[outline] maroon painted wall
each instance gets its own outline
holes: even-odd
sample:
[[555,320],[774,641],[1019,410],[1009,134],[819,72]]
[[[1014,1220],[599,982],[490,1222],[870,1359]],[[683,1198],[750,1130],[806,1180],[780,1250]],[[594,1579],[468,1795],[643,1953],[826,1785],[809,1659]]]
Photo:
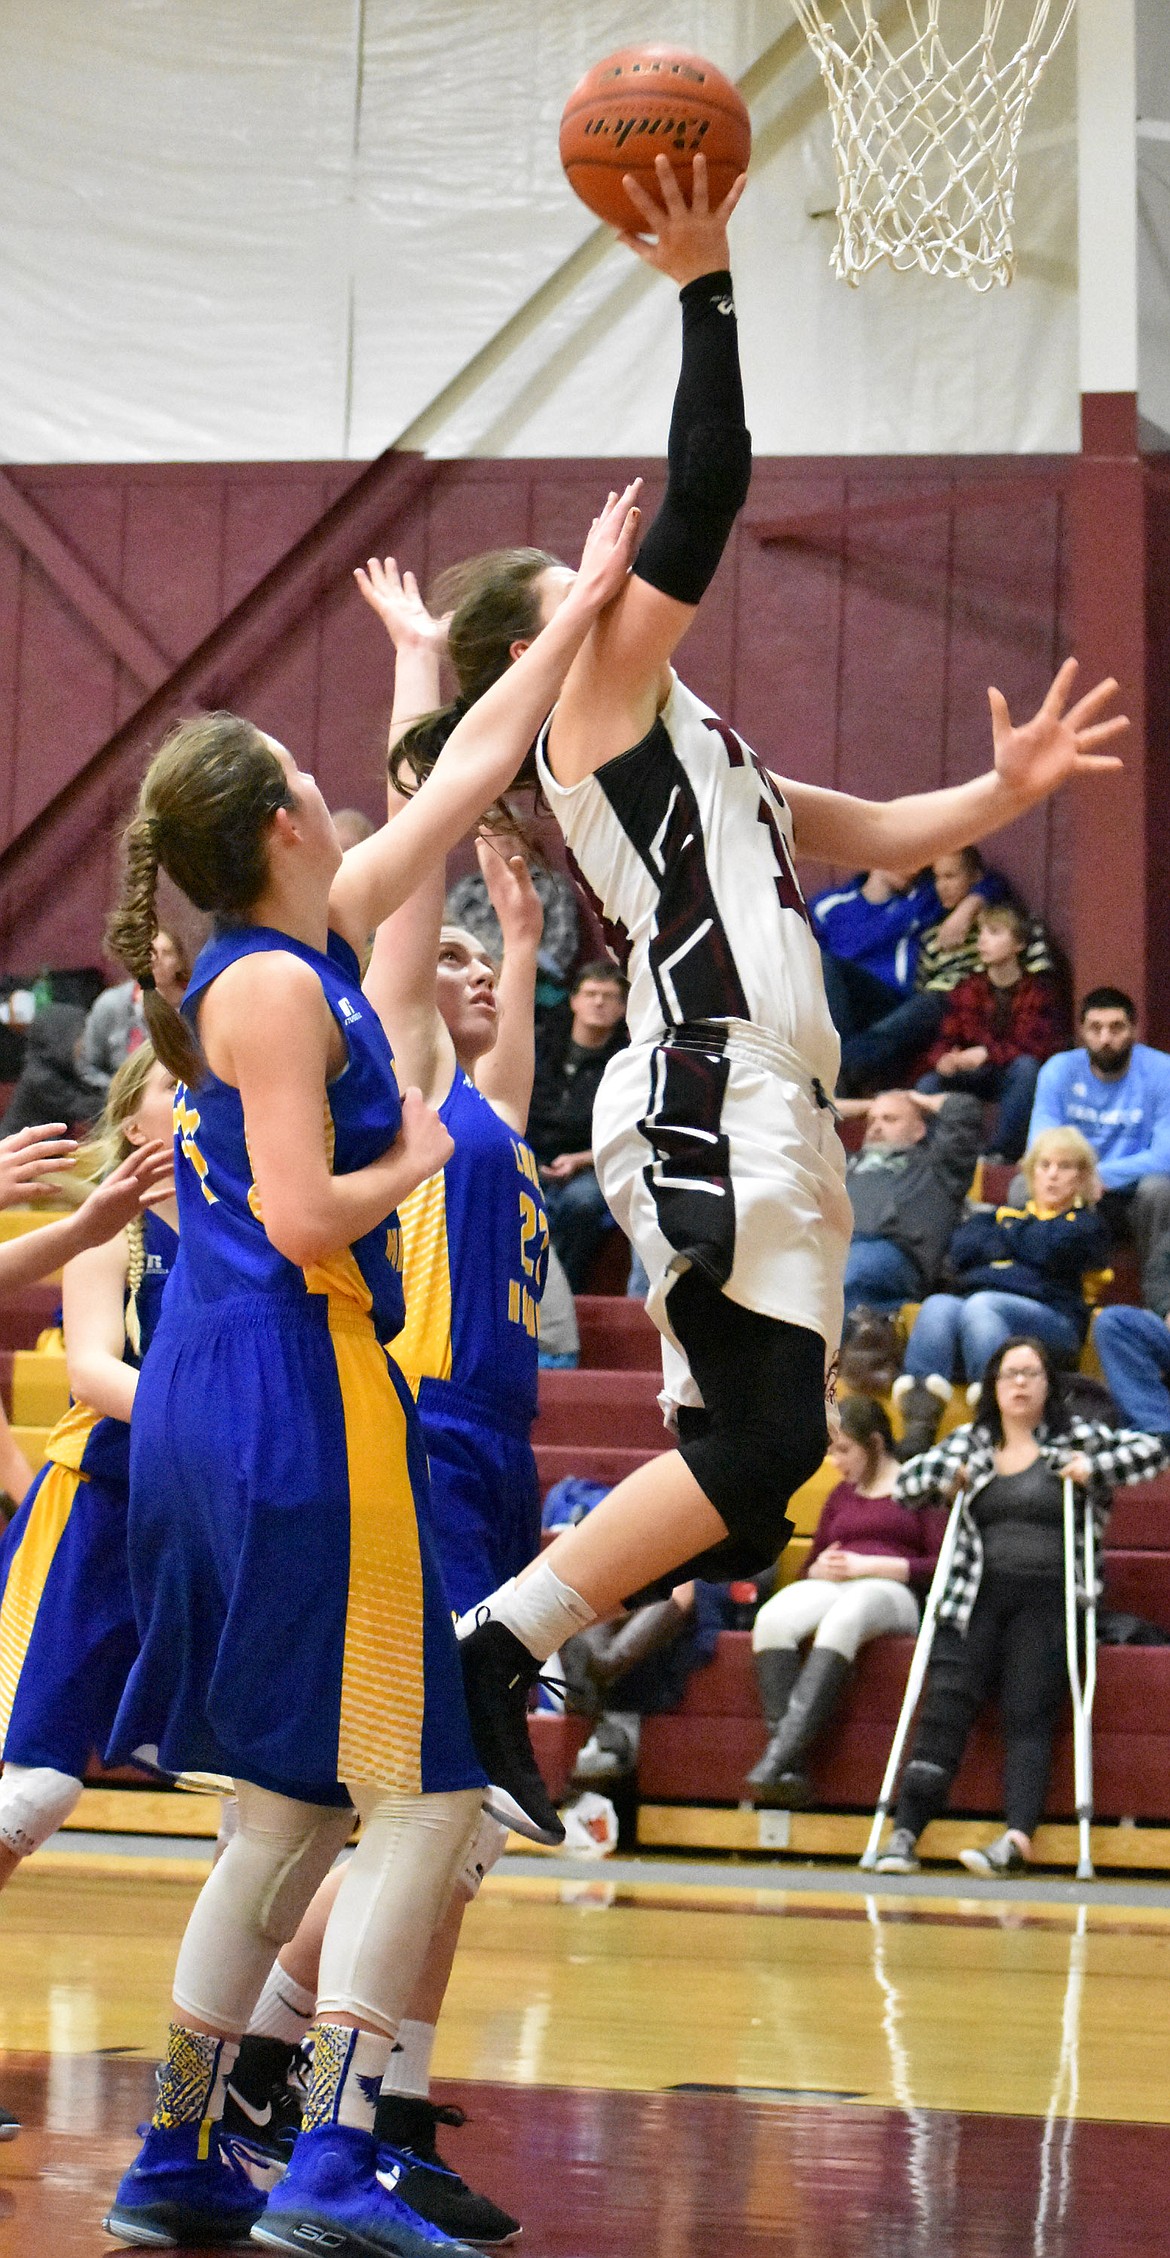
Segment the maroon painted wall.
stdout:
[[[781,771],[876,797],[970,777],[988,762],[987,684],[995,681],[1018,713],[1035,707],[1067,642],[1066,492],[1076,458],[763,461],[719,576],[680,655],[682,672]],[[405,498],[327,578],[312,602],[242,674],[228,667],[204,702],[233,703],[290,744],[316,771],[329,800],[378,810],[391,674],[386,640],[347,575],[374,544],[427,577],[459,556],[506,542],[534,542],[572,559],[596,500],[626,469],[617,462],[465,462],[422,464]],[[167,660],[179,662],[355,478],[353,464],[25,467],[8,472],[10,486]],[[0,506],[0,848],[39,820],[56,793],[134,712],[144,688],[65,589],[71,577],[36,561]],[[51,816],[39,882],[0,901],[0,970],[94,961],[115,879],[117,830],[144,762],[141,745],[112,774],[104,798]],[[1060,805],[1036,813],[996,843],[995,857],[1063,939],[1070,940],[1068,811]],[[663,466],[654,465],[646,502],[653,508]]]

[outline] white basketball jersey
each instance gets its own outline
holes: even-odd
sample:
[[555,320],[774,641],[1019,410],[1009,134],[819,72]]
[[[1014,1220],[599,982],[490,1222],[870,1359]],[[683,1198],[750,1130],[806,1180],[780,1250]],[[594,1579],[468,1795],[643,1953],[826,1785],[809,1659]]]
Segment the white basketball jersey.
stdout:
[[537,755],[541,783],[562,829],[571,867],[602,918],[608,942],[630,980],[628,1023],[633,1046],[669,1041],[674,1028],[747,1021],[777,1037],[830,1093],[837,1083],[840,1045],[826,1006],[820,955],[794,869],[791,813],[775,781],[748,747],[675,676],[667,703],[643,740],[574,786],[559,785],[545,759],[546,724]]

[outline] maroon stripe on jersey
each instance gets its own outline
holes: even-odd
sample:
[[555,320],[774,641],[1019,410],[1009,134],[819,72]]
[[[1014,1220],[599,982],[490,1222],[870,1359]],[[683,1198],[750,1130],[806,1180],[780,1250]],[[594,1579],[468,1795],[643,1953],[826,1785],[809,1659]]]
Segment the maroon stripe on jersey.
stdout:
[[729,763],[733,768],[753,767],[762,793],[756,817],[770,832],[777,869],[774,881],[781,906],[795,912],[811,928],[811,923],[779,818],[787,807],[770,773],[751,748],[746,747],[729,725],[712,717],[704,717],[704,725],[720,737],[727,752]]
[[594,776],[630,844],[653,878],[659,899],[647,956],[666,1025],[751,1016],[706,865],[702,823],[692,787],[661,716],[638,745],[604,764]]
[[566,862],[570,876],[601,928],[606,948],[624,973],[628,963],[631,947],[630,937],[624,925],[607,917],[603,905],[586,878],[571,848],[566,841],[564,848]]
[[675,1251],[688,1257],[715,1284],[722,1288],[731,1273],[735,1250],[736,1215],[728,1141],[722,1127],[722,1112],[729,1072],[728,1060],[717,1052],[688,1045],[657,1045],[652,1053],[650,1102],[645,1116],[636,1125],[655,1155],[643,1172],[663,1234]]

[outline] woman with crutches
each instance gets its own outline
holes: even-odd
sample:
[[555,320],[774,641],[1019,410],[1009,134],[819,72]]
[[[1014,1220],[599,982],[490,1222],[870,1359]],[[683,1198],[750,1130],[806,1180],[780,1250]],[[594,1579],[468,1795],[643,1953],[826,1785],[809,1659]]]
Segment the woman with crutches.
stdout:
[[[975,1420],[903,1467],[895,1492],[906,1503],[951,1502],[961,1484],[949,1545],[944,1545],[945,1579],[923,1621],[933,1634],[920,1714],[899,1790],[890,1842],[875,1863],[879,1872],[908,1873],[917,1870],[916,1844],[925,1825],[943,1810],[971,1729],[988,1697],[998,1696],[1004,1741],[1005,1830],[988,1848],[963,1850],[960,1861],[973,1873],[998,1875],[1019,1871],[1031,1856],[1032,1836],[1043,1810],[1050,1778],[1053,1740],[1067,1681],[1064,1484],[1069,1481],[1086,1492],[1095,1544],[1100,1545],[1113,1487],[1149,1478],[1168,1462],[1162,1439],[1089,1421],[1065,1409],[1062,1382],[1040,1341],[1014,1336],[988,1363]],[[1074,1518],[1076,1583],[1084,1588],[1084,1521]]]

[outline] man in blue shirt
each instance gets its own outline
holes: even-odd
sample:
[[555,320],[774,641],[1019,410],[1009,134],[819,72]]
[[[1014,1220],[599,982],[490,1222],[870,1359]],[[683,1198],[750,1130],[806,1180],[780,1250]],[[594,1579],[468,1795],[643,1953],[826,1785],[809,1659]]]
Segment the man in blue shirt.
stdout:
[[1097,1153],[1099,1175],[1105,1188],[1101,1209],[1115,1235],[1133,1239],[1140,1259],[1143,1298],[1162,1315],[1170,1304],[1170,1055],[1136,1041],[1137,1013],[1133,1002],[1122,990],[1102,986],[1086,994],[1080,1012],[1081,1048],[1053,1056],[1040,1070],[1029,1132],[1029,1144],[1046,1128],[1070,1125],[1080,1130]]

